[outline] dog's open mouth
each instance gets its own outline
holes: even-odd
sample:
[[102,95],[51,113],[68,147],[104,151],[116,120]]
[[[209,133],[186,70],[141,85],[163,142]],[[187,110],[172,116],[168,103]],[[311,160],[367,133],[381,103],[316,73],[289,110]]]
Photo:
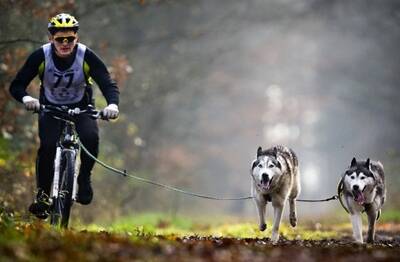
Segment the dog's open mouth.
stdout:
[[365,201],[365,199],[362,191],[358,190],[355,191],[354,189],[353,192],[354,199],[358,204],[363,205]]
[[270,180],[266,181],[261,181],[261,183],[259,183],[259,186],[262,190],[266,190],[270,189],[271,184],[272,180],[271,178]]

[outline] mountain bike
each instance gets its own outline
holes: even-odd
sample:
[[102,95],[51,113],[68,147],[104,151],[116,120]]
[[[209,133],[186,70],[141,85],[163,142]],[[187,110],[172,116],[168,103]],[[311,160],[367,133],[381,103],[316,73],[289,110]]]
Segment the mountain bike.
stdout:
[[66,106],[42,105],[37,113],[43,113],[51,115],[52,117],[61,121],[62,125],[60,136],[56,146],[56,152],[54,162],[54,174],[50,194],[50,207],[49,211],[50,219],[50,224],[62,228],[67,228],[69,221],[71,208],[73,203],[77,198],[77,179],[79,172],[79,165],[77,160],[80,150],[77,133],[75,127],[75,121],[76,117],[82,114],[88,114],[91,118],[107,120],[103,116],[102,111],[96,111],[92,105],[90,105],[84,110],[78,108],[72,109]]

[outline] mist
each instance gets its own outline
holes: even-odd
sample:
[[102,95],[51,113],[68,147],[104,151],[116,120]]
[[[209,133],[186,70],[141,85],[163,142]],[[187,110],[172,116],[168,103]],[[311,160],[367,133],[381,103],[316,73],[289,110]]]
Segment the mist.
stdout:
[[[280,0],[206,1],[169,1],[140,8],[112,5],[81,18],[83,42],[100,45],[90,39],[107,39],[108,55],[120,54],[126,57],[132,70],[125,86],[121,91],[121,110],[125,120],[139,130],[132,137],[126,136],[126,130],[120,129],[119,134],[103,125],[102,138],[105,144],[117,148],[125,147],[120,166],[140,175],[143,170],[152,170],[148,178],[195,192],[220,197],[246,196],[250,194],[250,166],[259,145],[265,148],[279,144],[289,146],[297,153],[300,163],[302,192],[300,198],[315,199],[330,197],[335,194],[340,177],[352,158],[381,160],[385,167],[389,197],[400,182],[398,176],[400,111],[398,104],[400,93],[398,88],[400,61],[398,57],[400,6],[396,1],[308,1]],[[175,213],[196,213],[210,216],[224,214],[246,217],[256,214],[252,201],[221,202],[198,199],[134,182],[129,182],[134,193],[124,201],[125,213],[134,213],[139,210],[168,211]],[[338,203],[300,204],[299,213],[305,216],[332,212],[340,208]],[[117,177],[107,180],[111,190],[117,190],[124,181]],[[97,173],[108,173],[97,166]],[[97,15],[98,23],[89,23]],[[396,204],[389,199],[387,205]],[[103,183],[99,177],[97,183]]]

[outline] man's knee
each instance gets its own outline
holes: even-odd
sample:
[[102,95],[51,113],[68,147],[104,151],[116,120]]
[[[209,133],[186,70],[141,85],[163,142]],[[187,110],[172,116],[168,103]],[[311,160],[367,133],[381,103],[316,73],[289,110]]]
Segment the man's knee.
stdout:
[[99,137],[97,132],[86,132],[85,134],[81,134],[80,137],[81,142],[87,147],[89,147],[93,149],[98,147],[99,141]]

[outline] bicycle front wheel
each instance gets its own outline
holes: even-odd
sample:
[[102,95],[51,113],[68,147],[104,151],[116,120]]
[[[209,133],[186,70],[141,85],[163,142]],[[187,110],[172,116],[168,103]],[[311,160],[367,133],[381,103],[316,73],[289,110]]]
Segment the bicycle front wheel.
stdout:
[[60,175],[60,180],[58,196],[53,199],[53,210],[51,214],[51,224],[63,228],[67,228],[68,226],[70,216],[70,212],[72,204],[72,196],[74,180],[75,164],[75,152],[72,150],[66,150],[62,152]]

